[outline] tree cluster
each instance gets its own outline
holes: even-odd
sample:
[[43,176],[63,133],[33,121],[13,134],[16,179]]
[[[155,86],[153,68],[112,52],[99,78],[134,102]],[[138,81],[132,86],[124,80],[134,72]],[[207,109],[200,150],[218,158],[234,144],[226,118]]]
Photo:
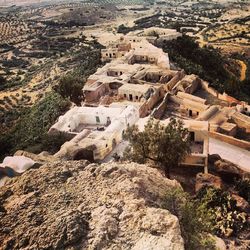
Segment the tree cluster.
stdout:
[[207,210],[211,212],[212,217],[210,218],[213,229],[213,233],[221,237],[235,236],[247,226],[247,214],[240,211],[236,204],[236,201],[232,197],[229,192],[224,191],[220,189],[218,189],[211,187],[203,187],[198,193],[196,198],[200,203],[203,207],[205,214]]
[[175,40],[168,41],[162,45],[164,51],[169,53],[170,59],[176,63],[179,67],[183,69],[189,74],[195,74],[207,81],[217,90],[220,92],[225,92],[237,98],[242,92],[241,85],[239,81],[232,73],[227,70],[230,61],[221,54],[220,51],[211,47],[205,47],[201,48],[193,39],[187,36],[183,36]]
[[14,127],[0,137],[0,158],[2,158],[8,154],[12,154],[16,151],[20,149],[28,149],[31,151],[38,152],[43,150],[42,144],[46,142],[48,138],[47,133],[50,127],[53,125],[57,118],[68,110],[70,103],[55,92],[51,92],[43,99],[31,108],[31,109],[23,111],[19,118]]
[[0,74],[0,91],[2,88],[3,90],[6,83],[7,83],[6,79],[2,76]]
[[171,118],[167,126],[162,125],[158,120],[157,122],[152,119],[151,118],[145,126],[144,131],[139,131],[138,126],[134,125],[128,128],[124,135],[124,139],[130,142],[130,147],[126,151],[124,155],[124,159],[129,159],[136,162],[143,163],[150,161],[154,162],[157,166],[164,170],[166,177],[170,177],[170,170],[176,167],[180,162],[184,160],[185,156],[190,152],[190,146],[189,133],[187,129],[183,127],[182,121]]
[[59,84],[54,87],[54,90],[58,93],[64,98],[69,98],[70,101],[75,103],[76,105],[80,106],[84,98],[82,87],[83,89],[83,84],[81,80],[77,77],[75,77],[71,75],[67,75],[67,76],[62,77],[59,82]]
[[[221,237],[235,237],[243,230],[250,226],[247,221],[247,214],[243,212],[236,206],[236,202],[228,192],[212,187],[205,186],[193,197],[179,188],[167,190],[163,207],[165,208],[178,217],[181,229],[181,233],[185,243],[185,249],[191,250],[202,249],[215,249],[214,242],[208,236],[212,234]],[[243,189],[245,189],[247,183],[243,183]]]

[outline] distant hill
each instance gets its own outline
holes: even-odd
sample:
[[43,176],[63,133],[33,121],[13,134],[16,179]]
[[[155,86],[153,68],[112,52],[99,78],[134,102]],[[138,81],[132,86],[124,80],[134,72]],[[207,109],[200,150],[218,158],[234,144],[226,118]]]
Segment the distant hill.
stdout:
[[[76,0],[72,1],[68,0],[0,0],[0,6],[4,6],[19,5],[27,5],[43,3],[48,3],[63,2],[84,2],[88,0]],[[132,0],[134,1],[126,0],[100,0],[102,1],[96,0],[91,1],[97,3],[99,2],[104,3],[117,3],[132,4],[136,4],[144,2],[150,2],[153,0]]]
[[44,0],[0,0],[0,6],[4,6],[19,5],[25,5],[34,4],[46,2],[52,3],[53,2],[59,2],[62,0],[52,0],[48,1]]

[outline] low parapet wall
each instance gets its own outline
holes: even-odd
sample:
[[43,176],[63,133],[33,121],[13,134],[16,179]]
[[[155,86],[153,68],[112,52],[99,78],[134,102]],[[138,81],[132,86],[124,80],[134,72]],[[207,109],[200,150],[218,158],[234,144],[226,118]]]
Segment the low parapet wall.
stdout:
[[245,133],[250,133],[250,117],[239,112],[235,112],[232,116],[233,117],[231,117],[233,121],[237,124],[237,126],[245,130],[247,132]]
[[209,131],[209,137],[220,140],[221,141],[235,146],[239,147],[243,149],[250,150],[250,142],[245,141],[241,140],[238,139],[233,137],[222,134],[217,132],[213,132]]
[[160,105],[156,108],[153,110],[152,115],[155,119],[161,119],[164,114],[164,113],[167,108],[167,102],[169,98],[169,93],[167,93],[164,98]]
[[219,93],[220,92],[218,92],[214,89],[211,87],[209,87],[209,83],[205,81],[201,81],[201,84],[202,88],[212,95],[216,97],[218,97]]
[[182,69],[182,71],[177,72],[175,76],[164,86],[166,91],[168,91],[172,90],[172,89],[180,80],[184,78],[185,74],[185,73]]
[[239,104],[242,102],[238,100],[231,96],[230,96],[224,92],[223,94],[220,93],[213,88],[209,86],[209,83],[205,81],[201,81],[201,84],[202,88],[215,97],[222,101],[229,102],[227,103],[234,104]]
[[161,86],[159,89],[155,91],[153,95],[147,100],[143,103],[139,110],[140,118],[143,118],[150,114],[155,105],[164,98],[164,94],[165,94],[164,90]]

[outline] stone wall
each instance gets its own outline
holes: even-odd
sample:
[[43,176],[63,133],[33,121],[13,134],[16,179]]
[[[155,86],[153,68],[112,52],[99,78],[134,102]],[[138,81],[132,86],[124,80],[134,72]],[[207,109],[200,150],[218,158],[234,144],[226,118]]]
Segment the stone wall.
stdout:
[[144,102],[142,106],[141,106],[139,111],[140,115],[140,118],[143,118],[150,114],[150,112],[159,101],[163,98],[165,93],[163,88],[162,87],[158,89],[156,89],[156,90],[147,101]]
[[84,91],[85,99],[86,102],[93,102],[97,101],[109,91],[109,89],[107,85],[103,84],[101,85],[93,91]]
[[171,94],[167,93],[164,98],[160,105],[156,108],[153,110],[152,115],[155,119],[161,119],[164,114],[164,112],[165,112],[167,108],[167,103],[170,95]]
[[224,92],[223,94],[220,93],[213,88],[211,87],[209,87],[209,83],[205,81],[202,80],[201,83],[202,88],[210,94],[222,101],[229,102],[227,103],[234,104],[239,104],[242,102],[236,99],[231,96],[230,96]]
[[174,77],[166,84],[165,89],[168,91],[172,90],[172,89],[177,83],[178,82],[182,79],[184,78],[185,74],[186,73],[182,70],[183,71],[178,71]]
[[241,140],[238,139],[227,135],[215,132],[211,132],[210,130],[209,135],[209,136],[215,139],[217,139],[223,142],[239,147],[243,149],[250,150],[250,142],[245,141]]
[[237,124],[237,126],[243,129],[248,133],[250,133],[250,117],[239,112],[235,112],[232,116],[233,117],[231,117],[233,121]]

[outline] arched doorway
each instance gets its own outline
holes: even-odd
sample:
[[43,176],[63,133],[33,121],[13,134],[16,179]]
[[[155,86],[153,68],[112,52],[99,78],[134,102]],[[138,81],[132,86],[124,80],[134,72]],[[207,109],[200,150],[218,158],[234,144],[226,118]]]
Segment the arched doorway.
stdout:
[[78,150],[75,154],[73,158],[73,160],[88,160],[90,162],[94,162],[94,147],[89,147],[87,148]]

